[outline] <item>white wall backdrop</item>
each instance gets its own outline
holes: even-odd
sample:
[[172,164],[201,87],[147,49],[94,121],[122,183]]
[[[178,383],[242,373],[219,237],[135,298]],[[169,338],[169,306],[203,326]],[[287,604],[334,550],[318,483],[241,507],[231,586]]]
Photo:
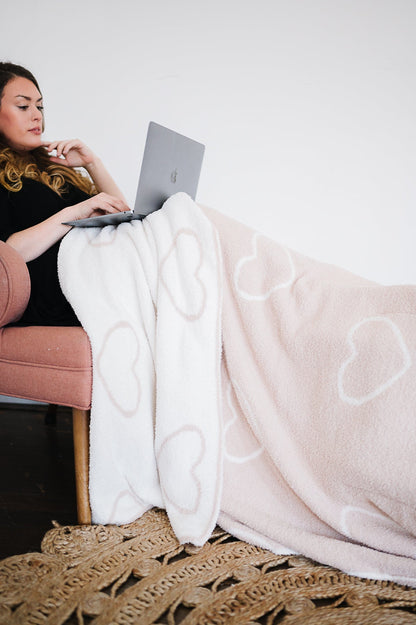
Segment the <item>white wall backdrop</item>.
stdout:
[[416,178],[416,0],[129,0],[20,0],[15,3],[2,1],[0,58],[26,65],[38,77],[45,99],[47,127],[45,137],[51,139],[77,136],[83,139],[103,158],[128,198],[133,204],[148,122],[152,119],[207,144],[197,200],[235,217],[299,251],[385,283],[416,282]]

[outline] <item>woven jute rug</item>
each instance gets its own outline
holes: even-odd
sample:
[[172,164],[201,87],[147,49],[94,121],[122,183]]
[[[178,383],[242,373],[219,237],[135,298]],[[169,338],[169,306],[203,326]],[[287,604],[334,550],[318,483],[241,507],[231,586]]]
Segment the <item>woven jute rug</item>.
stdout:
[[298,556],[279,556],[236,539],[220,529],[215,530],[210,540],[201,548],[178,544],[165,513],[159,510],[151,510],[136,522],[121,527],[109,526],[94,526],[56,527],[47,533],[42,542],[42,552],[13,556],[0,562],[0,623],[30,625],[73,623],[99,625],[160,624],[177,625],[265,624],[304,625],[397,624],[416,623],[416,590],[385,581],[372,581],[356,578]]

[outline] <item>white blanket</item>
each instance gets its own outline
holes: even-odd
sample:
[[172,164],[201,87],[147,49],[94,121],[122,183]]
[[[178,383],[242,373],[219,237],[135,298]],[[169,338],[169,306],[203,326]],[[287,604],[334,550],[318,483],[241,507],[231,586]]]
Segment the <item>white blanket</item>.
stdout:
[[178,194],[144,221],[92,230],[74,229],[61,243],[59,270],[62,287],[91,339],[93,362],[90,495],[94,522],[123,524],[139,516],[151,506],[165,507],[179,541],[201,545],[217,522],[234,535],[280,553],[297,552],[360,576],[391,579],[416,586],[416,432],[415,423],[416,287],[382,287],[344,271],[304,257],[210,209],[201,209],[184,194]]
[[221,283],[218,240],[215,229],[185,194],[170,199],[163,210],[149,216],[146,220],[93,229],[75,228],[64,240],[60,247],[59,266],[61,284],[91,341],[93,364],[93,381],[90,438],[90,496],[93,522],[122,524],[134,520],[152,506],[165,507],[180,539],[203,544],[212,531],[218,516],[221,487],[221,430],[219,395]]

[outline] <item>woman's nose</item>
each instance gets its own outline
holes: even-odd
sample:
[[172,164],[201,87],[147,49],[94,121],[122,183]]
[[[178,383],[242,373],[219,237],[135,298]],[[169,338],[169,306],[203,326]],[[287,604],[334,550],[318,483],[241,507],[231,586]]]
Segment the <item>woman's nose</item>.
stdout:
[[32,119],[34,120],[38,120],[42,118],[42,114],[40,110],[36,107],[35,107],[32,112]]

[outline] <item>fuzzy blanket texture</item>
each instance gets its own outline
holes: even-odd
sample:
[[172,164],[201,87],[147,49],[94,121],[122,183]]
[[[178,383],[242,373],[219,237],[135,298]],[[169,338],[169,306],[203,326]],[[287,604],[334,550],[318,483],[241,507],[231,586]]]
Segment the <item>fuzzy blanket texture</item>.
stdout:
[[332,266],[309,259],[210,208],[201,208],[183,193],[171,197],[161,210],[143,220],[99,229],[74,228],[61,243],[58,266],[62,288],[89,336],[93,355],[93,378],[90,447],[90,495],[94,523],[128,524],[152,507],[165,508],[179,541],[202,545],[217,524],[239,538],[281,554],[299,553],[357,576],[394,581],[416,587],[416,391],[415,376],[416,332],[416,286],[381,286]]

